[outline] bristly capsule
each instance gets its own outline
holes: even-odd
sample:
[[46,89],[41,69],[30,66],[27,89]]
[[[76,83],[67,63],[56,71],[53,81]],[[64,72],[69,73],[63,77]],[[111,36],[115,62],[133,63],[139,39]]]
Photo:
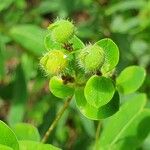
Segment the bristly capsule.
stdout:
[[45,71],[47,73],[51,75],[58,75],[58,74],[63,72],[65,69],[68,63],[67,61],[67,57],[62,51],[58,50],[53,50],[47,53],[41,58],[40,63],[40,64]]
[[69,20],[65,20],[61,19],[63,20],[59,20],[50,25],[48,28],[51,32],[52,39],[57,42],[60,43],[65,43],[72,38],[75,32],[75,27],[72,22],[68,21]]
[[81,50],[81,51],[78,55],[78,62],[80,67],[85,69],[86,72],[94,72],[98,70],[102,67],[103,64],[105,59],[104,52],[102,48],[96,45],[90,45],[85,48]]

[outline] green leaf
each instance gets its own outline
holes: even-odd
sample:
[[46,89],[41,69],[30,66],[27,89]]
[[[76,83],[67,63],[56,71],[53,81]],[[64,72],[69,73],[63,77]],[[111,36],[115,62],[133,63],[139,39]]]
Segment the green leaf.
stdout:
[[24,25],[19,25],[12,28],[11,27],[10,33],[11,37],[19,44],[24,48],[31,52],[32,53],[37,56],[41,56],[41,55],[44,51],[45,47],[44,46],[44,38],[46,34],[46,31],[35,25],[32,25],[26,24]]
[[81,123],[83,126],[85,131],[88,135],[90,137],[94,138],[95,136],[95,130],[94,121],[90,120],[87,118],[81,115],[79,115]]
[[0,11],[1,11],[8,8],[13,2],[15,0],[1,0],[0,3]]
[[74,44],[72,45],[73,49],[73,50],[77,50],[82,49],[85,47],[84,43],[76,36],[74,34],[73,38],[70,38],[72,39],[68,42]]
[[33,125],[25,123],[20,123],[16,124],[14,127],[13,125],[13,130],[16,135],[19,141],[20,140],[27,140],[40,141],[40,136],[38,131],[37,128],[36,129]]
[[98,108],[108,103],[112,98],[114,94],[115,90],[114,86],[111,79],[104,77],[102,77],[96,75],[92,76],[87,82],[84,90],[85,97],[88,103],[93,106],[97,108]]
[[50,144],[44,144],[37,142],[33,141],[21,140],[23,141],[19,141],[20,150],[60,150],[60,149]]
[[15,150],[19,150],[19,146],[18,141],[14,133],[5,123],[0,120],[0,144],[5,145],[9,147],[10,147]]
[[63,99],[73,95],[74,93],[74,88],[72,84],[70,83],[64,84],[62,79],[56,76],[55,76],[51,78],[49,84],[49,88],[52,93],[57,97]]
[[133,0],[132,1],[128,0],[129,1],[122,1],[118,3],[116,3],[113,5],[112,5],[107,9],[106,10],[106,15],[112,15],[112,14],[117,12],[118,11],[123,11],[131,9],[139,9],[143,7],[144,5],[145,7],[146,2],[145,1],[141,1]]
[[[34,120],[34,124],[37,126],[38,126],[42,125],[45,119],[45,117],[44,117],[47,113],[50,108],[51,110],[50,105],[51,107],[50,102],[49,100],[53,100],[58,99],[51,94],[50,95],[46,95],[41,98],[41,97],[38,98],[36,104],[35,102],[34,107],[31,108],[33,109],[29,109],[31,110],[27,112],[26,117],[30,120]],[[34,86],[35,87],[37,88],[39,83]],[[40,91],[41,90],[36,90],[36,92]],[[43,129],[45,129],[44,127]],[[38,78],[37,79],[38,81]]]
[[22,10],[20,9],[24,10],[27,6],[27,4],[26,0],[15,0],[15,4],[17,8],[17,9]]
[[149,150],[150,144],[150,133],[144,141],[142,145],[142,149],[145,150]]
[[24,72],[25,77],[27,82],[31,79],[33,79],[37,74],[37,70],[38,72],[36,65],[37,67],[37,63],[36,63],[34,58],[30,55],[26,53],[23,53],[21,57],[21,60],[22,68]]
[[112,115],[118,111],[119,107],[119,96],[118,92],[115,93],[111,101],[109,102],[105,105],[99,108],[94,107],[88,103],[87,102],[84,95],[84,89],[83,87],[81,88],[77,88],[75,91],[75,95],[76,103],[78,108],[84,116],[92,120],[98,120],[106,118]]
[[130,66],[126,68],[120,73],[121,74],[117,77],[116,81],[117,85],[119,91],[124,94],[128,94],[133,92],[137,90],[142,84],[145,78],[146,74],[145,70],[144,69],[144,68],[137,66]]
[[3,145],[0,144],[0,150],[14,150],[12,148],[7,146]]
[[50,0],[43,0],[45,1],[41,1],[38,5],[38,7],[33,8],[35,9],[32,8],[35,14],[43,14],[41,15],[46,14],[50,13],[55,12],[59,9],[60,3],[57,3],[59,2],[54,0],[48,1]]
[[133,96],[124,104],[123,105],[117,113],[109,119],[108,119],[101,135],[100,142],[101,147],[107,147],[108,149],[112,147],[114,147],[114,150],[119,150],[134,149],[141,144],[141,142],[145,139],[148,134],[148,133],[150,130],[150,126],[148,125],[150,120],[150,110],[146,110],[145,111],[144,106],[146,102],[146,95],[144,94],[136,94],[133,98]]
[[[56,42],[52,40],[51,35],[51,33],[49,33],[45,38],[44,43],[47,50],[58,49],[63,49],[62,45],[61,44]],[[70,43],[72,44],[73,50],[77,50],[81,49],[85,47],[84,43],[76,36],[72,36],[74,37],[70,39],[69,42]]]
[[119,15],[115,17],[114,18],[112,22],[110,28],[111,26],[111,31],[117,33],[125,33],[129,32],[130,34],[136,31],[133,30],[137,29],[137,28],[139,25],[140,21],[138,17],[130,18],[129,19],[123,18],[124,17]]
[[137,58],[140,57],[145,54],[149,47],[148,43],[145,41],[141,39],[136,39],[132,41],[131,46],[131,50],[132,52]]
[[25,111],[25,107],[27,100],[28,97],[27,92],[27,87],[24,73],[21,65],[19,65],[16,70],[15,82],[13,90],[13,95],[14,93],[12,103],[8,116],[8,121],[10,125],[14,125],[15,124],[23,121],[23,119]]
[[97,45],[104,49],[105,59],[105,61],[101,69],[102,73],[107,73],[109,71],[113,70],[116,65],[118,64],[119,58],[119,50],[117,46],[111,39],[107,38],[103,39],[95,43],[95,45]]
[[61,44],[58,43],[52,40],[51,35],[51,33],[50,33],[45,37],[44,42],[45,48],[48,50],[57,49],[58,50],[62,49]]

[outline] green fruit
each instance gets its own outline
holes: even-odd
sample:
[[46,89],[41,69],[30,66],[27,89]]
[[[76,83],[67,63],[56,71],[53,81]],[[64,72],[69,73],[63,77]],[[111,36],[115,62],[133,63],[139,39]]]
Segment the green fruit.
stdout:
[[41,58],[40,63],[42,67],[48,74],[55,75],[60,73],[64,71],[67,65],[67,60],[66,56],[67,57],[62,51],[57,50],[53,50],[51,51],[46,54]]
[[74,26],[70,21],[66,20],[59,20],[49,26],[48,29],[51,30],[51,35],[53,40],[60,43],[64,43],[71,39],[73,36],[75,31],[75,27]]
[[85,71],[89,72],[90,71],[94,71],[99,70],[102,66],[104,62],[105,57],[104,56],[104,52],[102,48],[96,45],[92,46],[92,45],[88,46],[86,48],[82,49],[79,55],[78,54],[79,65],[85,69]]

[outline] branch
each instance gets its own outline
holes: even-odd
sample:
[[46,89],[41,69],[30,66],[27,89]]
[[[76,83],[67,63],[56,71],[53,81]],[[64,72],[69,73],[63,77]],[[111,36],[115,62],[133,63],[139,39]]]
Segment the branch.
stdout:
[[42,140],[42,143],[46,143],[51,133],[56,126],[61,117],[66,109],[67,109],[72,98],[73,97],[69,97],[64,103],[63,107],[61,109],[56,116],[56,118],[54,120],[45,134]]
[[98,142],[100,134],[101,126],[101,122],[99,120],[97,127],[95,139],[95,150],[98,150],[99,148],[99,143]]

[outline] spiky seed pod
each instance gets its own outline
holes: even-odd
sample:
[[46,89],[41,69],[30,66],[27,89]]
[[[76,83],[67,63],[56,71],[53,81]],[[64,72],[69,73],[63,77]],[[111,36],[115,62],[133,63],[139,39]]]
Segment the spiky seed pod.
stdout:
[[78,62],[80,67],[84,68],[86,72],[93,72],[100,69],[102,66],[104,62],[105,57],[104,56],[104,52],[102,48],[96,45],[90,45],[86,47],[87,48],[82,49],[78,56]]
[[75,27],[72,22],[71,22],[67,20],[59,20],[55,22],[48,27],[49,30],[51,30],[51,35],[53,40],[60,43],[64,43],[66,42],[73,37],[75,31]]
[[58,50],[53,50],[47,53],[41,58],[40,63],[42,67],[46,72],[47,73],[51,75],[56,75],[63,72],[65,69],[68,63],[67,60],[66,56],[67,57],[62,51]]

